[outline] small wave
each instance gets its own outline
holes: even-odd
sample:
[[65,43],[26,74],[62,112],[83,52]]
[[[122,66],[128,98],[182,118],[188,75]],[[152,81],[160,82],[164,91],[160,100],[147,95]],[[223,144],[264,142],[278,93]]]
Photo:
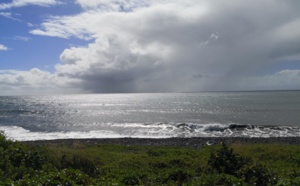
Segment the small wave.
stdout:
[[222,132],[230,127],[226,126],[228,125],[216,124],[213,124],[209,125],[202,127],[204,128],[203,130],[207,132],[220,131]]
[[5,136],[9,139],[11,140],[18,141],[29,141],[44,140],[65,139],[74,139],[93,138],[117,138],[124,137],[120,135],[111,131],[100,130],[96,131],[75,131],[47,132],[32,132],[21,127],[14,126],[12,127],[2,126],[4,127],[0,127],[0,131],[3,131]]
[[11,110],[0,110],[0,114],[6,116],[10,115],[25,114],[38,114],[42,112],[40,111],[33,110],[19,109],[13,109]]

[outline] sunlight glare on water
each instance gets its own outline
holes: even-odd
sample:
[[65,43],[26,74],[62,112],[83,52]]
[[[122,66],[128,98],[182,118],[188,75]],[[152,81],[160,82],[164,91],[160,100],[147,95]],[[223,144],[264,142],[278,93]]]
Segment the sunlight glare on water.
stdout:
[[[297,135],[297,128],[300,124],[300,91],[283,91],[281,92],[228,92],[206,93],[138,94],[101,94],[79,95],[39,96],[34,96],[0,97],[0,130],[9,131],[9,128],[16,127],[14,131],[18,129],[26,131],[28,137],[32,133],[37,134],[42,133],[52,134],[58,136],[81,138],[86,137],[118,137],[122,136],[127,137],[186,137],[209,136],[231,136],[229,135],[248,136],[262,135],[269,136],[282,136]],[[231,124],[236,124],[244,126],[242,131],[233,130],[227,127]],[[271,127],[282,127],[286,126],[296,128],[294,129],[271,129]]]

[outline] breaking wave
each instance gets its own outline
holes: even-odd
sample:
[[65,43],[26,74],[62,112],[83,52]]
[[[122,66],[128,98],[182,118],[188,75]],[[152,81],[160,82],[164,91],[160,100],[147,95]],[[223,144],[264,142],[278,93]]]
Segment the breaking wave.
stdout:
[[145,123],[147,124],[139,123],[104,123],[99,127],[92,129],[82,129],[74,131],[70,130],[44,131],[33,131],[17,126],[0,126],[0,131],[2,131],[8,139],[19,141],[51,140],[56,139],[71,139],[94,138],[122,138],[126,137],[137,138],[163,138],[180,137],[184,138],[195,137],[257,137],[265,138],[272,137],[296,137],[300,136],[300,128],[287,126],[257,126],[237,124],[205,124],[183,123]]

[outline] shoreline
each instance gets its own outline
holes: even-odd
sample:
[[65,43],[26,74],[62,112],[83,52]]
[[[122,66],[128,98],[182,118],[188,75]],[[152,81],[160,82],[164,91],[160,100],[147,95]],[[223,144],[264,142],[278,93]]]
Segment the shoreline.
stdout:
[[300,137],[281,137],[259,138],[232,137],[195,137],[191,138],[97,138],[87,139],[60,139],[48,140],[26,141],[18,141],[24,144],[40,146],[45,145],[52,145],[50,144],[59,145],[69,145],[71,146],[76,144],[97,145],[114,145],[137,146],[173,146],[194,148],[198,148],[209,145],[217,145],[223,142],[228,145],[233,144],[272,144],[295,145],[300,145]]

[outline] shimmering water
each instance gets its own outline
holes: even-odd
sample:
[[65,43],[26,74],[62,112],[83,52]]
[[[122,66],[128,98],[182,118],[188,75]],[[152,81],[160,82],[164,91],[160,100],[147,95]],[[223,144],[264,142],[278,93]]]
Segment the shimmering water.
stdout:
[[12,97],[8,96],[0,97],[0,129],[10,138],[18,140],[55,139],[68,138],[103,138],[126,137],[146,137],[153,138],[176,137],[235,136],[260,137],[281,136],[300,136],[300,91],[273,91],[271,92],[228,92],[206,93],[142,94],[101,94],[45,96],[22,96]]

